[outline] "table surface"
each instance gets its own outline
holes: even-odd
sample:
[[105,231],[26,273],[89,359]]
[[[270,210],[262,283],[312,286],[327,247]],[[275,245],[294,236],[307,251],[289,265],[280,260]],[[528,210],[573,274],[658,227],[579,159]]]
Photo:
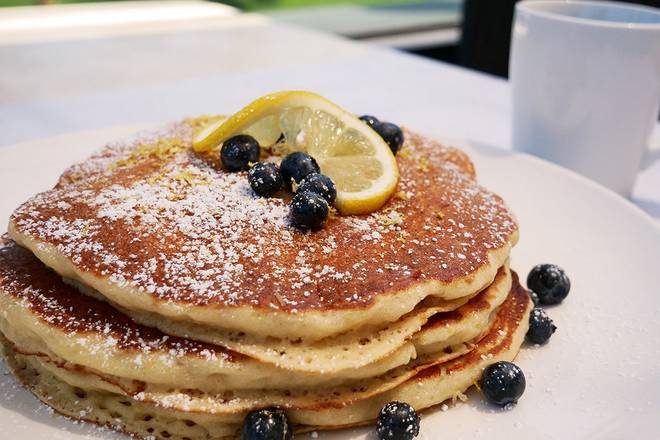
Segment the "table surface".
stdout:
[[[468,142],[509,149],[511,144],[509,86],[504,80],[396,51],[278,23],[260,15],[239,13],[232,8],[215,4],[188,2],[184,3],[168,2],[168,9],[179,4],[183,8],[154,24],[134,19],[131,23],[118,23],[109,12],[102,15],[106,20],[88,21],[94,25],[59,27],[51,22],[21,33],[15,15],[0,13],[0,170],[11,166],[11,145],[75,131],[91,130],[119,125],[166,121],[204,113],[228,113],[238,109],[249,100],[266,93],[284,89],[309,89],[324,95],[357,113],[371,113],[441,139],[460,139]],[[633,195],[632,201],[660,221],[660,129],[654,133],[651,147]],[[118,8],[155,8],[160,4],[129,3]],[[44,13],[18,11],[19,20]],[[92,9],[69,9],[86,13]]]

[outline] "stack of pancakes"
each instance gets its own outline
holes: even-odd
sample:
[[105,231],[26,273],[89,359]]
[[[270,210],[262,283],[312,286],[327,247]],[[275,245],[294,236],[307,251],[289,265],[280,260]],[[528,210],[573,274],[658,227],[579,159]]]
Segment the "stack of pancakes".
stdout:
[[419,410],[459,396],[480,377],[482,369],[496,360],[513,360],[527,331],[530,298],[508,266],[509,253],[519,234],[515,219],[501,199],[477,184],[472,164],[465,154],[406,131],[406,143],[397,157],[401,178],[395,195],[379,212],[363,216],[335,216],[320,231],[299,231],[290,225],[286,196],[265,199],[252,193],[245,174],[223,172],[216,153],[196,154],[190,148],[192,132],[204,120],[188,120],[110,146],[67,170],[54,188],[27,200],[10,218],[9,234],[0,241],[0,336],[7,365],[35,395],[61,413],[144,437],[186,439],[235,438],[248,411],[275,406],[285,409],[297,432],[371,423],[386,402],[403,399]]

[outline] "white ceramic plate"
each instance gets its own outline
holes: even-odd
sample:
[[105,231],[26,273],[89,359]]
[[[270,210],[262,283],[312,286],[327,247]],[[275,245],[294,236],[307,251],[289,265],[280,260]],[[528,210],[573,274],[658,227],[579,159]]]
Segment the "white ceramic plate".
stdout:
[[[521,227],[521,241],[514,251],[512,265],[524,278],[534,263],[551,262],[564,266],[573,285],[564,304],[548,309],[559,328],[548,345],[540,348],[524,348],[517,360],[527,377],[527,390],[515,410],[502,411],[485,404],[477,393],[471,391],[469,401],[447,411],[431,410],[423,415],[421,438],[428,440],[446,438],[457,439],[650,439],[660,437],[660,266],[660,229],[655,221],[627,201],[579,176],[540,160],[474,145],[463,145],[475,161],[480,182],[503,196],[518,216]],[[7,219],[14,207],[36,192],[49,188],[67,165],[86,156],[105,142],[132,133],[136,126],[68,135],[0,150],[0,227],[5,228]],[[55,416],[20,387],[0,365],[0,423],[3,439],[82,438],[124,438],[123,436]],[[376,439],[367,429],[318,434],[320,439]]]

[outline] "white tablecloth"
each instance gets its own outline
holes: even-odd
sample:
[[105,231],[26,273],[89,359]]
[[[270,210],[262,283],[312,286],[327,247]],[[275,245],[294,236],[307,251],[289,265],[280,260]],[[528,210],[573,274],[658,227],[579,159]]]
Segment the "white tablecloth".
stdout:
[[[352,42],[331,36],[276,24],[260,16],[232,13],[222,17],[164,25],[114,29],[88,27],[79,33],[45,32],[10,38],[0,32],[0,156],[3,146],[69,132],[120,125],[171,120],[195,114],[232,112],[252,98],[280,89],[310,89],[325,95],[357,113],[371,113],[441,139],[459,139],[510,149],[510,111],[508,82],[500,79],[388,49]],[[660,220],[660,130],[656,130],[652,149],[644,169],[640,173],[632,201]]]

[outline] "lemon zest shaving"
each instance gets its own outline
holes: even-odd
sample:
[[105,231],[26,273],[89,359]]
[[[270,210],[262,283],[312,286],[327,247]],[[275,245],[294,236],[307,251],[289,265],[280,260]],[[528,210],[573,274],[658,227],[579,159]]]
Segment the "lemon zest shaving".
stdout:
[[163,173],[159,173],[154,175],[153,175],[146,179],[147,183],[151,185],[153,185],[162,180],[164,176]]
[[398,192],[394,194],[394,198],[400,199],[403,200],[409,200],[410,197],[408,195],[405,191],[398,191]]
[[167,197],[168,200],[174,202],[182,200],[185,198],[185,195],[179,193],[171,192]]
[[173,179],[184,182],[191,186],[194,184],[208,185],[208,181],[206,177],[197,175],[187,170],[184,170],[173,176]]
[[185,145],[184,141],[175,137],[173,138],[169,138],[161,139],[153,143],[143,144],[137,145],[132,153],[125,159],[120,160],[110,166],[110,169],[135,165],[149,158],[153,158],[166,160],[171,158],[177,154],[188,149]]
[[397,154],[398,156],[405,159],[411,158],[412,154],[413,153],[411,148],[402,148]]
[[424,172],[427,172],[428,170],[428,162],[427,158],[423,156],[418,158],[419,169]]
[[375,215],[376,220],[382,225],[385,226],[397,225],[403,223],[404,216],[398,212],[393,210],[394,209],[385,210],[385,213]]

